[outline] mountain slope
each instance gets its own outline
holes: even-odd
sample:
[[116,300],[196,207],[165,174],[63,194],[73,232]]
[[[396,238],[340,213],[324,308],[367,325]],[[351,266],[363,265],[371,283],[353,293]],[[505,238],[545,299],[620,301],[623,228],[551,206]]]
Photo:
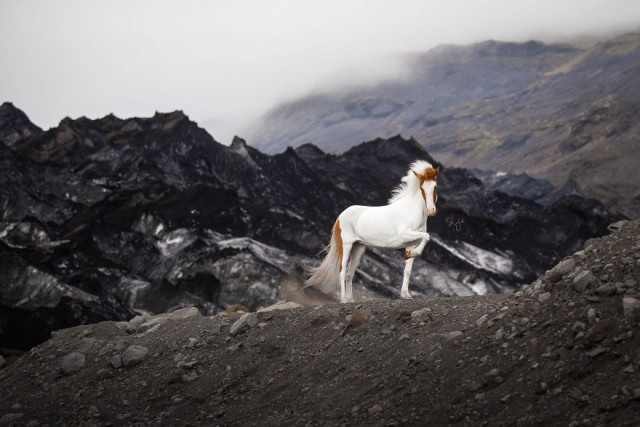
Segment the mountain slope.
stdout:
[[444,46],[406,58],[412,76],[404,80],[334,93],[313,95],[278,106],[253,127],[248,137],[258,148],[273,152],[311,142],[328,151],[341,152],[361,141],[398,134],[411,135],[423,143],[430,153],[446,165],[495,171],[522,173],[548,180],[558,188],[572,178],[584,194],[598,199],[632,217],[640,215],[640,189],[637,185],[634,172],[640,165],[637,154],[640,144],[639,94],[640,82],[640,34],[627,34],[585,49],[564,45],[547,45],[533,41],[521,44],[490,41],[468,46]]
[[[220,144],[179,111],[147,118],[64,119],[59,126],[0,146],[0,164],[7,173],[0,175],[0,260],[7,268],[0,269],[0,347],[31,348],[55,329],[81,323],[130,318],[135,311],[156,313],[194,304],[205,314],[214,314],[237,302],[253,310],[283,298],[308,303],[326,301],[333,296],[297,292],[305,269],[320,262],[317,253],[325,246],[335,217],[350,204],[383,204],[412,161],[431,158],[417,142],[398,137],[361,144],[341,156],[327,155],[311,145],[268,157],[237,138],[229,148]],[[433,239],[422,258],[415,262],[411,290],[417,295],[462,295],[510,291],[530,280],[592,236],[604,233],[607,225],[617,219],[596,202],[576,196],[566,197],[547,207],[491,190],[463,169],[445,169],[441,174],[440,214],[428,223]],[[403,261],[401,252],[368,251],[355,280],[356,298],[362,300],[398,296]],[[39,333],[25,334],[23,324],[38,329]]]

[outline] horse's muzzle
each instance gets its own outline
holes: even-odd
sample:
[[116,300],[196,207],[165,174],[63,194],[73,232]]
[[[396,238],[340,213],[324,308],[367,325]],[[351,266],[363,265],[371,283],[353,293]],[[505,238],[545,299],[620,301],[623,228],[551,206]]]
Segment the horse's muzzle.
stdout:
[[427,211],[427,215],[431,217],[431,216],[435,216],[436,212],[436,208],[428,208]]

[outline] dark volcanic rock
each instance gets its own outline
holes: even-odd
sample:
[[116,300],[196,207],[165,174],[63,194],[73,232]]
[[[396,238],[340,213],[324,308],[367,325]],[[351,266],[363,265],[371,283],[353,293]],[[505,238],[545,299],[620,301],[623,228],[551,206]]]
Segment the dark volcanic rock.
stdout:
[[[435,163],[416,141],[398,137],[361,144],[340,156],[327,155],[310,145],[269,157],[236,138],[229,148],[220,144],[180,112],[123,120],[111,115],[98,120],[64,119],[58,127],[44,132],[29,127],[27,117],[14,111],[15,125],[6,120],[5,129],[30,129],[23,138],[0,145],[0,206],[0,258],[4,287],[0,289],[2,346],[27,348],[46,338],[52,329],[110,319],[128,319],[137,311],[162,312],[185,306],[197,306],[203,314],[214,314],[232,304],[242,304],[253,310],[287,297],[305,303],[329,300],[316,292],[297,293],[305,268],[318,262],[317,252],[326,244],[335,217],[351,204],[382,204],[412,161],[421,158]],[[441,172],[440,214],[428,223],[433,240],[415,266],[411,289],[421,295],[467,295],[475,293],[509,291],[547,269],[553,262],[582,245],[585,239],[602,233],[615,218],[603,211],[601,205],[576,197],[547,208],[488,189],[464,169],[449,169]],[[368,251],[355,280],[357,298],[397,297],[404,260],[399,252]]]
[[481,180],[485,186],[491,189],[503,192],[510,195],[515,196],[534,201],[539,201],[547,196],[554,191],[553,185],[549,181],[532,178],[525,173],[519,174],[511,174],[504,172],[483,171],[478,169],[471,169],[470,172]]
[[41,132],[42,130],[31,122],[28,118],[25,113],[18,109],[13,104],[6,102],[0,105],[0,141],[11,148],[18,140]]

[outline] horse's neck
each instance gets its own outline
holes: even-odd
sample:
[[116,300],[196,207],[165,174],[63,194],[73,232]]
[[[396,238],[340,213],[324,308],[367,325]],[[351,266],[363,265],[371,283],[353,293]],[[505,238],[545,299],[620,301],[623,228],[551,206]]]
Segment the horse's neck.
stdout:
[[419,189],[414,193],[409,194],[397,200],[390,205],[395,205],[399,211],[408,215],[413,216],[417,215],[420,216],[424,216],[426,221],[426,204]]

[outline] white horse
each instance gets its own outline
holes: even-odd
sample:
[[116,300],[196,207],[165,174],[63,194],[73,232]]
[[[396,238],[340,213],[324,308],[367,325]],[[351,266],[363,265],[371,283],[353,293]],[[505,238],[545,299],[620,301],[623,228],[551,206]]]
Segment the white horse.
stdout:
[[359,262],[367,247],[397,249],[405,249],[405,266],[400,298],[411,299],[408,288],[414,257],[419,256],[430,239],[427,229],[427,217],[436,215],[437,189],[436,181],[439,170],[426,161],[416,161],[412,165],[400,185],[395,188],[387,205],[375,207],[354,205],[343,211],[338,217],[333,227],[331,242],[326,249],[328,253],[319,267],[312,269],[312,275],[306,282],[305,287],[318,285],[333,286],[339,281],[341,293],[341,302],[353,302],[352,280]]

